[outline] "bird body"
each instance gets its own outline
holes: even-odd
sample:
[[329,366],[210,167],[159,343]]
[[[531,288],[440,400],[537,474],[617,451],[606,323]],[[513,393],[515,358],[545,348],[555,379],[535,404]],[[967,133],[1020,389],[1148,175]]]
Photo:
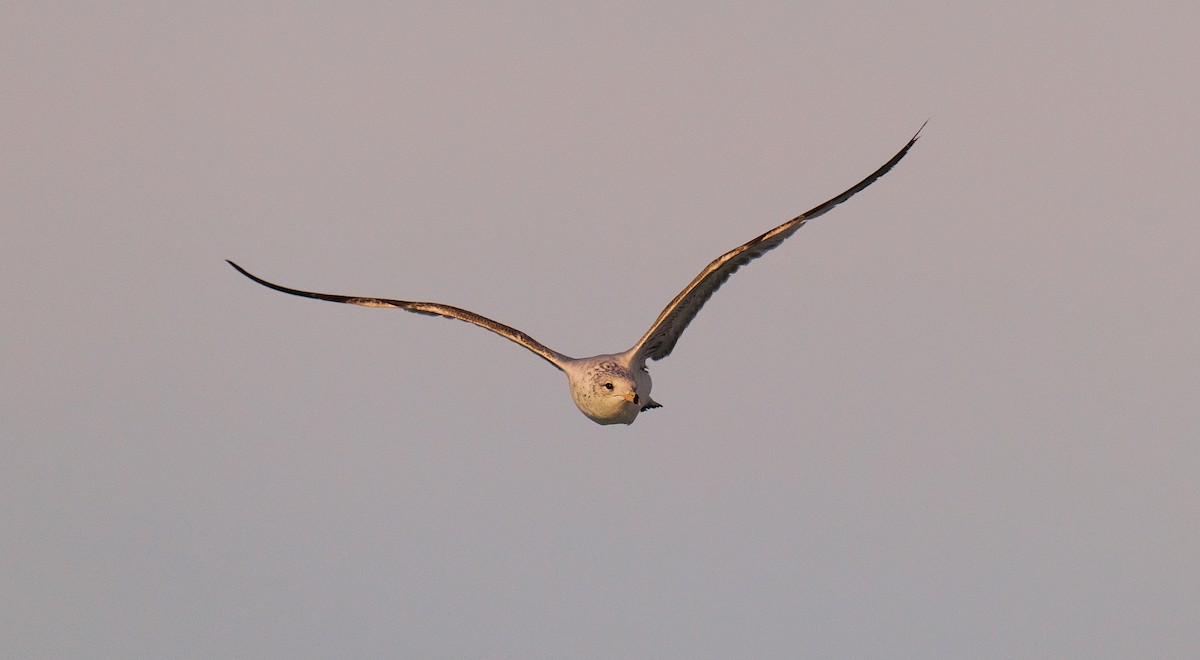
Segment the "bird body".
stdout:
[[712,294],[739,268],[778,246],[811,219],[825,213],[882,177],[904,157],[920,135],[920,129],[899,152],[869,176],[837,196],[731,250],[714,260],[665,307],[646,333],[628,351],[578,359],[569,357],[547,347],[521,331],[464,309],[439,303],[325,294],[289,288],[263,280],[230,261],[230,265],[250,279],[267,287],[293,295],[369,307],[397,308],[416,313],[458,319],[487,329],[525,347],[566,374],[574,403],[585,416],[599,424],[631,424],[642,411],[662,407],[650,397],[652,382],[646,367],[647,360],[659,360],[670,354],[679,337]]

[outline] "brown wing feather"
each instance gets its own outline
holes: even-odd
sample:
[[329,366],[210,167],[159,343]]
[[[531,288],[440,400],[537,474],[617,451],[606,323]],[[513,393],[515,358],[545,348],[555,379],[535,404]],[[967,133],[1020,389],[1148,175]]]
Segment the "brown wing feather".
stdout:
[[269,282],[250,273],[232,261],[226,260],[229,264],[246,277],[260,284],[275,290],[294,295],[328,301],[351,304],[368,307],[381,307],[401,309],[420,314],[439,316],[460,320],[489,330],[523,346],[560,369],[570,358],[550,349],[523,332],[469,311],[453,306],[430,302],[418,302],[379,298],[359,297],[319,293],[294,289]]
[[652,326],[634,347],[637,362],[644,363],[645,359],[658,360],[670,354],[679,337],[711,296],[739,268],[778,246],[811,219],[822,215],[864,189],[888,172],[904,157],[919,137],[921,128],[899,152],[869,176],[839,195],[735,248],[714,260],[664,308]]

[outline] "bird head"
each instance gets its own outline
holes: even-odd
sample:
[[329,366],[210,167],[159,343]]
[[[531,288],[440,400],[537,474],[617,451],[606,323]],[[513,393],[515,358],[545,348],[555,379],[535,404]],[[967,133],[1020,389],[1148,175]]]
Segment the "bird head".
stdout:
[[638,385],[629,370],[617,361],[605,355],[586,362],[580,368],[568,372],[572,397],[581,412],[594,421],[600,424],[632,423],[641,409],[642,397],[638,391]]

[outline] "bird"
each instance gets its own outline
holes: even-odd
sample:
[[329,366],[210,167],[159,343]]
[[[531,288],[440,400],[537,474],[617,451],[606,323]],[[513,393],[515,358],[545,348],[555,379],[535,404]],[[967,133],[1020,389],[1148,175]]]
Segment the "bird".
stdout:
[[524,332],[462,308],[440,303],[330,294],[295,289],[270,282],[252,274],[231,260],[225,260],[241,274],[261,285],[290,295],[375,308],[393,308],[421,314],[460,320],[489,330],[522,346],[566,374],[573,401],[582,414],[600,425],[630,424],[644,411],[661,407],[651,396],[652,381],[646,366],[648,360],[660,360],[670,355],[680,336],[710,297],[740,268],[780,245],[810,220],[824,214],[869,186],[892,169],[919,139],[924,123],[898,153],[868,176],[840,194],[730,250],[711,262],[669,302],[643,336],[627,351],[584,358],[573,358],[547,347]]

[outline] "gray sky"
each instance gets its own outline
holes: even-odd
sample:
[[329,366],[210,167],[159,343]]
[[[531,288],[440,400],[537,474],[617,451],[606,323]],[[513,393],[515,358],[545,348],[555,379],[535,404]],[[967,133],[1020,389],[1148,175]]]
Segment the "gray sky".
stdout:
[[[293,3],[8,3],[0,11],[0,273],[6,283],[0,356],[0,648],[13,657],[940,657],[1180,657],[1200,655],[1200,304],[1200,134],[1196,3],[691,3],[563,4],[376,3],[312,9]],[[706,306],[668,359],[651,365],[659,409],[628,427],[597,427],[574,409],[563,376],[523,349],[464,323],[286,297],[250,283],[222,262],[229,257],[264,277],[305,289],[455,303],[514,326],[575,357],[629,348],[674,294],[716,255],[848,187],[889,158],[928,117],[924,137],[894,172],[734,277]]]

